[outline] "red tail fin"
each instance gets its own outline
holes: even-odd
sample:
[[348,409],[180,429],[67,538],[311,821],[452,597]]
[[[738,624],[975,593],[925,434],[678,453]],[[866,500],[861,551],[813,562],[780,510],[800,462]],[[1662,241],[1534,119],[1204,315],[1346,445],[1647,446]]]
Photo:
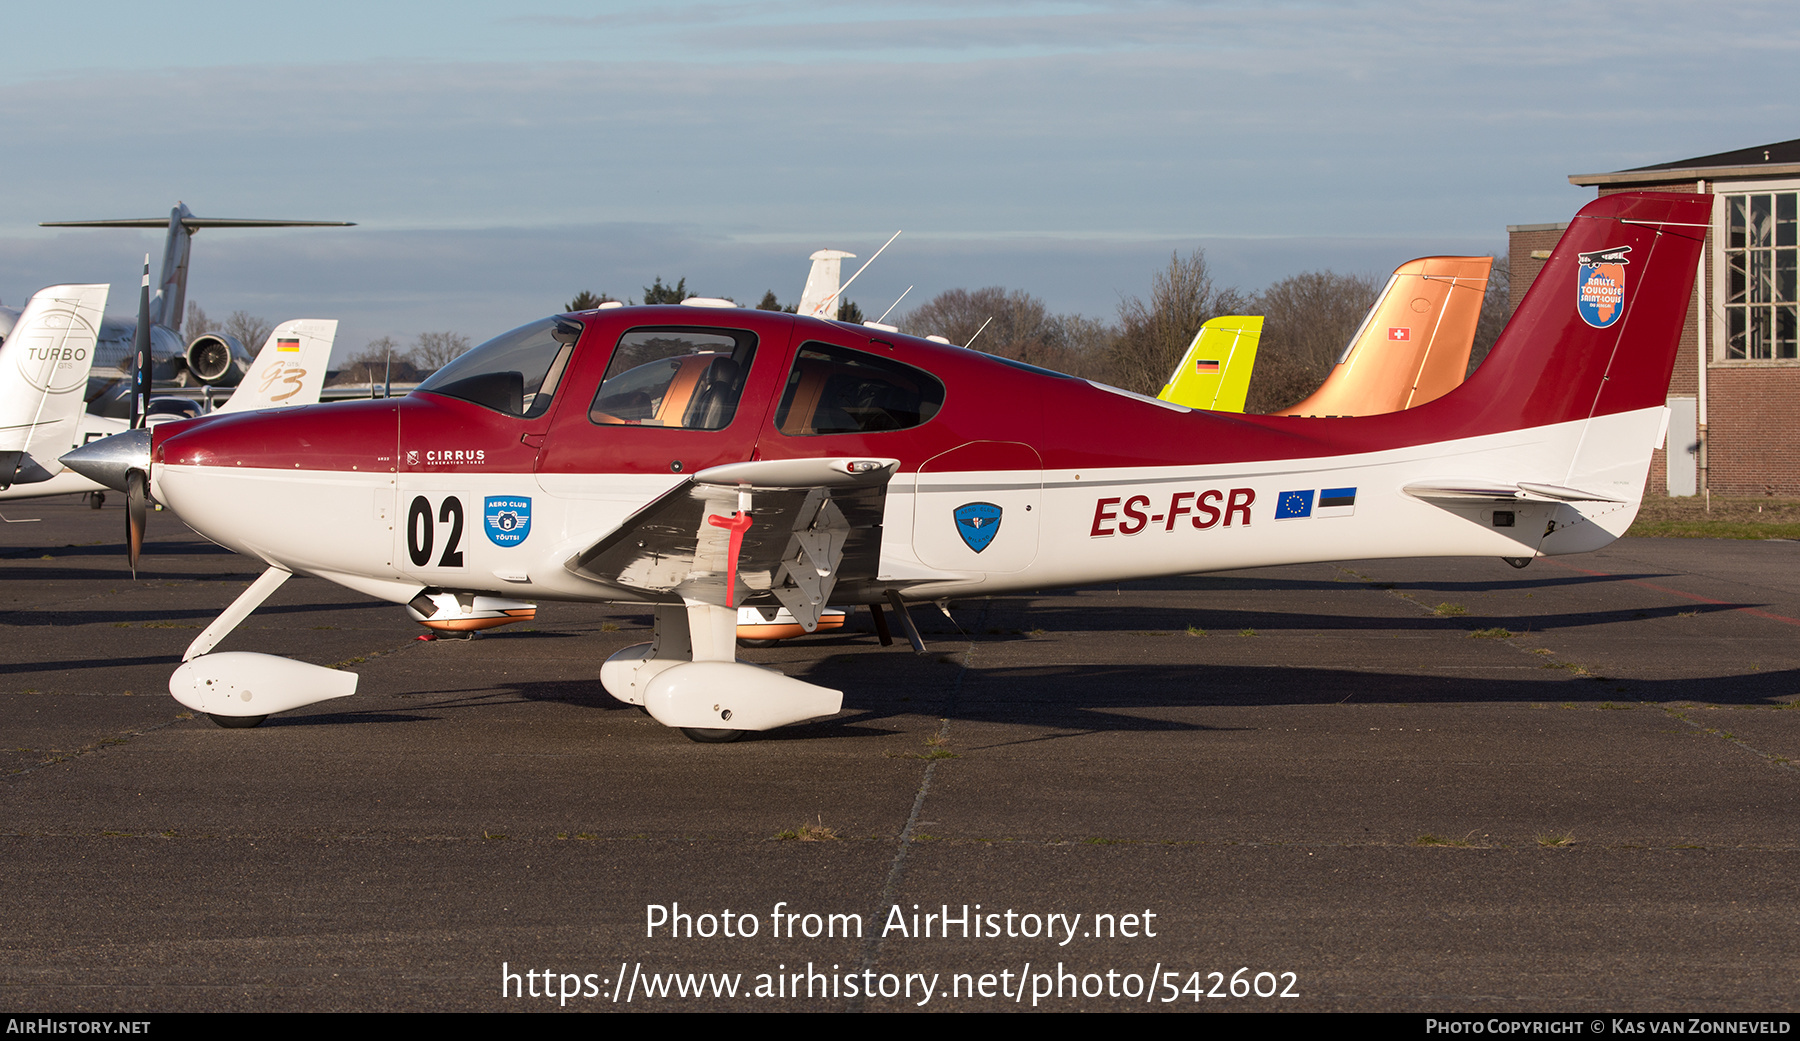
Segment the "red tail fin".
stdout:
[[1712,196],[1703,194],[1623,193],[1599,198],[1578,212],[1484,363],[1463,386],[1432,405],[1469,410],[1461,424],[1476,430],[1532,427],[1659,406],[1664,403],[1710,217]]

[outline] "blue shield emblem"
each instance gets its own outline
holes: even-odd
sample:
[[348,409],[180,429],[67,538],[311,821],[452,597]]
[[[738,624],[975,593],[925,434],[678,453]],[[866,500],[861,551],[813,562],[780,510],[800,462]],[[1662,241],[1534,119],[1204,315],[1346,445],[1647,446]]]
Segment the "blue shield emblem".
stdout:
[[522,544],[529,534],[531,523],[531,498],[524,496],[499,496],[485,498],[483,514],[485,531],[489,540],[498,546],[510,548]]
[[953,512],[957,531],[963,542],[976,553],[980,553],[991,544],[999,529],[1003,508],[990,503],[976,502],[957,507]]

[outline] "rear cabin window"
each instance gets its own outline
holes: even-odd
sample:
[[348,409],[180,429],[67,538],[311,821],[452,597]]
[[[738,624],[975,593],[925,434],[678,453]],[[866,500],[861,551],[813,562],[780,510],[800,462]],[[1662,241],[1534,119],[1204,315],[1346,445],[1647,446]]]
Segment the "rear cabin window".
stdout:
[[647,328],[630,330],[621,337],[589,412],[594,424],[709,430],[722,430],[733,420],[756,347],[756,337],[747,331],[681,328]]
[[776,426],[784,434],[793,436],[894,431],[917,427],[935,417],[944,399],[944,386],[937,378],[922,370],[878,356],[816,342],[803,343],[790,373],[776,416]]

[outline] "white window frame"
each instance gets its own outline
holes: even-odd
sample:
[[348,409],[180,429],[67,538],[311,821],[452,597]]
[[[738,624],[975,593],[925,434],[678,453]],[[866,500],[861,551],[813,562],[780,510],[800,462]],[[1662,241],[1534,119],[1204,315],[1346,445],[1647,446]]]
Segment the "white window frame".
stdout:
[[1800,196],[1800,180],[1788,180],[1711,182],[1708,187],[1715,197],[1712,221],[1712,271],[1708,319],[1710,326],[1710,365],[1721,367],[1800,367],[1800,358],[1730,358],[1731,315],[1728,305],[1731,273],[1729,259],[1730,224],[1728,196],[1788,193]]

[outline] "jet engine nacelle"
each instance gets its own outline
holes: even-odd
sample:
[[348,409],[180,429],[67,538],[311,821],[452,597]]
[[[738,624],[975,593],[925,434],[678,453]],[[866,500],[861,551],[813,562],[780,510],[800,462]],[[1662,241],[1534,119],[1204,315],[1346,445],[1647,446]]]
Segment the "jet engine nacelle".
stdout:
[[252,356],[235,337],[222,333],[206,333],[192,340],[186,349],[186,362],[189,373],[205,385],[228,387],[238,385],[254,360]]

